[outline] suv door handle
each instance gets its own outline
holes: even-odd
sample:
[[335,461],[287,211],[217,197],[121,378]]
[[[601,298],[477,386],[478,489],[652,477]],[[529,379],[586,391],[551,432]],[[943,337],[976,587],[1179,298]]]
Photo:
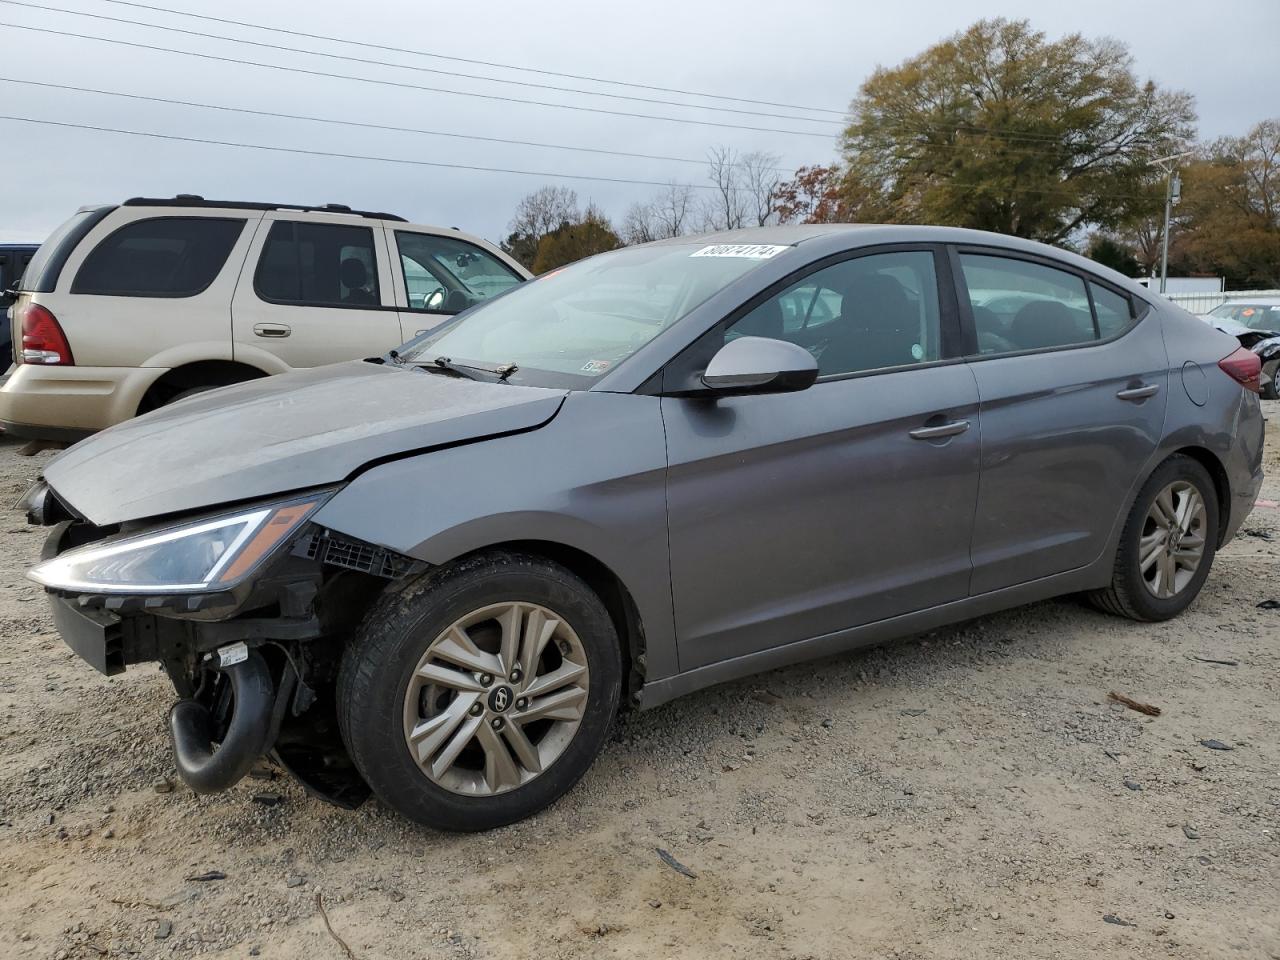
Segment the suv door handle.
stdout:
[[935,426],[921,427],[909,431],[909,436],[914,439],[927,440],[945,438],[964,433],[969,427],[969,420],[958,420]]
[[1158,384],[1152,384],[1129,388],[1119,391],[1116,396],[1120,399],[1133,402],[1138,402],[1151,397],[1158,393],[1160,388]]
[[291,333],[291,329],[288,325],[273,323],[261,323],[254,325],[253,330],[256,336],[267,338],[281,338],[288,337]]

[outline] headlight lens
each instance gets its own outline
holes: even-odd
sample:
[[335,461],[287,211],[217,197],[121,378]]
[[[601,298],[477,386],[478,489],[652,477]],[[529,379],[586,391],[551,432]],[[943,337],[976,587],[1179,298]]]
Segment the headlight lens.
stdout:
[[229,588],[245,577],[308,519],[328,497],[327,493],[249,509],[237,513],[73,549],[31,568],[27,577],[45,586],[57,589],[115,593],[156,593],[201,592]]

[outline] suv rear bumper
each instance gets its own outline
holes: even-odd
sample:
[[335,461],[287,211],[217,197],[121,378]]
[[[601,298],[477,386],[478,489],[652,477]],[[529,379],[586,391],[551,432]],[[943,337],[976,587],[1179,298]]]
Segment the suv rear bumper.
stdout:
[[78,439],[134,416],[148,387],[167,371],[163,368],[120,368],[18,364],[12,368],[0,388],[0,424],[14,437],[64,441]]

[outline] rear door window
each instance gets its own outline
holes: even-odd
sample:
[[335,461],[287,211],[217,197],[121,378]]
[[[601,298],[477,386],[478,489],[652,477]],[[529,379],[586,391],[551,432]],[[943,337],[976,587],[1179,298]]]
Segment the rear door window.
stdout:
[[72,294],[145,297],[191,297],[206,290],[220,272],[245,223],[244,219],[191,217],[165,217],[134,221],[116,230],[99,243],[82,264],[71,286]]
[[1005,257],[962,253],[960,259],[977,335],[979,354],[990,354],[1045,349],[1097,341],[1098,337],[1084,281],[1077,275],[1037,263]]
[[295,305],[348,308],[375,307],[381,304],[373,230],[368,227],[306,222],[278,221],[271,226],[255,275],[255,290],[262,299],[270,302]]
[[522,278],[502,261],[480,247],[454,238],[406,231],[396,231],[396,241],[401,263],[409,309],[453,314],[499,294],[522,282]]

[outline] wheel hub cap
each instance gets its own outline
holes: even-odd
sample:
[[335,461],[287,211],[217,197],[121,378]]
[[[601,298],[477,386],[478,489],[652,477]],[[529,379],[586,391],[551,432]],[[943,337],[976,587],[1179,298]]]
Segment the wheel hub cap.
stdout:
[[493,689],[489,695],[488,700],[488,707],[491,712],[497,714],[504,713],[513,703],[515,698],[511,688],[503,685]]
[[1139,564],[1141,576],[1148,591],[1157,598],[1169,599],[1181,592],[1194,577],[1204,555],[1207,514],[1203,497],[1195,486],[1185,481],[1175,481],[1164,488],[1154,500],[1145,519],[1139,546]]
[[443,788],[463,795],[488,796],[516,789],[536,777],[563,753],[579,727],[588,698],[589,674],[585,648],[573,630],[557,613],[535,603],[511,602],[482,607],[457,620],[431,642],[414,671],[405,694],[404,731],[406,745],[424,775]]

